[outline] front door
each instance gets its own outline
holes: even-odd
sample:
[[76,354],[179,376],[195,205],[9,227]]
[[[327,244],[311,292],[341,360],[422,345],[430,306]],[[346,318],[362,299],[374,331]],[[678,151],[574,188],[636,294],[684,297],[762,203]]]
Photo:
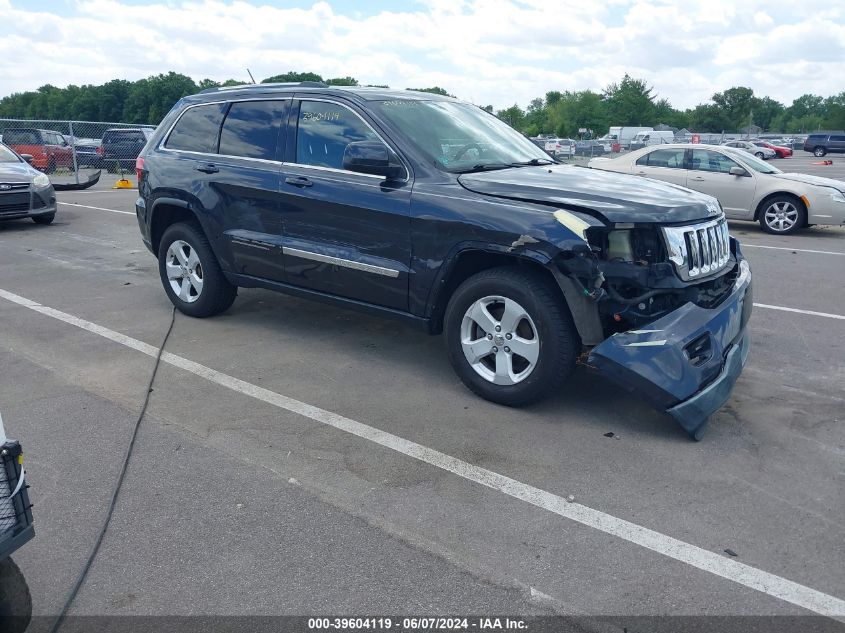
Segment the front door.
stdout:
[[[693,149],[691,163],[686,185],[689,188],[714,196],[720,201],[727,217],[738,219],[751,219],[754,213],[752,206],[755,194],[756,182],[752,172],[746,169],[721,152],[702,149]],[[729,174],[732,167],[740,167],[748,175],[740,176]]]
[[288,282],[301,287],[399,310],[408,310],[408,281],[411,251],[409,213],[411,184],[410,173],[400,180],[387,182],[380,176],[357,173],[343,169],[343,156],[347,144],[356,141],[385,141],[352,105],[331,100],[303,98],[294,102],[289,123],[290,135],[281,188],[284,207],[283,231],[285,268]]

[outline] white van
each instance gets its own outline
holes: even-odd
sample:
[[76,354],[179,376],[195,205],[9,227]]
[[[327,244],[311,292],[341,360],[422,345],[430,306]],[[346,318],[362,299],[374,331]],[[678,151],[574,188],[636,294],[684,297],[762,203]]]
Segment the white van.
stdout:
[[647,146],[674,142],[674,134],[671,130],[659,131],[652,130],[650,131],[643,131],[636,134],[631,142],[631,149],[635,149]]

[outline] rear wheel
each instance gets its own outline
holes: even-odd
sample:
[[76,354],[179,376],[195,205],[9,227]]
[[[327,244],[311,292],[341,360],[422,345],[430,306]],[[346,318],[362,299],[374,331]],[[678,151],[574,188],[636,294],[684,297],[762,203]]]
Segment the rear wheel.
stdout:
[[825,156],[827,152],[825,148],[823,147],[815,147],[813,153],[816,157],[821,157]]
[[578,338],[563,296],[537,275],[510,267],[503,267],[483,271],[464,281],[451,298],[445,314],[444,324],[450,361],[455,371],[468,388],[485,399],[509,406],[518,406],[532,403],[558,390],[573,369],[578,351]]
[[760,211],[759,221],[763,230],[769,233],[784,235],[794,233],[806,225],[807,220],[806,211],[803,203],[796,198],[784,195],[771,198],[765,202]]
[[195,317],[208,317],[221,313],[231,306],[237,294],[237,287],[231,284],[225,277],[206,237],[197,225],[186,223],[178,223],[169,227],[163,235],[159,249],[159,271],[164,288],[172,303],[184,314]]
[[757,158],[764,159],[764,153],[762,152],[756,152],[755,155]]
[[32,219],[36,224],[43,225],[48,225],[52,223],[55,218],[55,212],[50,214],[35,216],[33,216]]

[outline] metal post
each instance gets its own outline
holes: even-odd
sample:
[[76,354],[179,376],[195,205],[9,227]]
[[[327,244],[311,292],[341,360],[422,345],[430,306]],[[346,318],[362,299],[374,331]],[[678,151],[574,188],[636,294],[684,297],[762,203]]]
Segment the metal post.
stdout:
[[76,183],[78,185],[80,184],[79,175],[79,171],[77,159],[77,155],[75,147],[75,137],[73,127],[73,121],[69,121],[69,133],[71,137],[71,145],[73,162],[73,166]]

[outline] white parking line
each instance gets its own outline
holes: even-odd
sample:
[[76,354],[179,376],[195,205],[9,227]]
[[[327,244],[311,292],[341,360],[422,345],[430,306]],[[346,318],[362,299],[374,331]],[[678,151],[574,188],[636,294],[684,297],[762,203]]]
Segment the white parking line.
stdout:
[[806,310],[794,308],[770,305],[766,304],[754,303],[754,308],[760,308],[795,313],[841,320],[845,320],[845,316],[841,315]]
[[107,211],[120,214],[125,214],[135,216],[135,212],[126,211],[106,208],[99,207],[74,203],[58,201],[57,204],[68,206],[85,208],[97,210]]
[[757,248],[777,250],[782,250],[805,253],[820,254],[828,255],[845,256],[845,253],[838,252],[804,249],[785,247],[781,247],[762,245],[751,244],[747,242],[742,242],[740,247],[744,248],[748,247],[753,248]]
[[[562,497],[398,436],[255,385],[169,352],[164,352],[160,360],[221,386],[377,444],[576,522],[630,542],[691,566],[824,616],[845,616],[845,600],[811,588],[581,504],[568,501]],[[20,306],[72,325],[153,357],[157,355],[158,348],[110,329],[1,289],[0,297]]]

